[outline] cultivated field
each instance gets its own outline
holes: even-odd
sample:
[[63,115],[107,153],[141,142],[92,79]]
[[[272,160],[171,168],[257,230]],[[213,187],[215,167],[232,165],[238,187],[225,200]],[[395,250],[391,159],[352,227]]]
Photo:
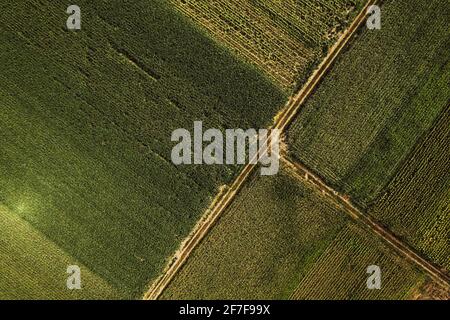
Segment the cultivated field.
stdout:
[[343,53],[332,70],[315,93],[301,110],[295,123],[289,131],[289,147],[293,156],[317,172],[331,185],[342,192],[350,195],[357,204],[364,207],[374,199],[386,185],[420,138],[432,125],[437,117],[450,100],[448,85],[450,78],[450,67],[448,51],[450,35],[448,27],[449,6],[443,5],[442,1],[406,0],[387,0],[382,7],[382,30],[362,30],[347,52]]
[[[67,2],[62,1],[33,1],[4,3],[0,14],[0,109],[0,202],[65,252],[105,280],[126,297],[140,297],[151,279],[160,273],[167,257],[171,256],[206,208],[220,185],[230,181],[238,168],[226,166],[175,167],[170,160],[171,132],[178,127],[192,131],[193,120],[203,120],[205,127],[224,128],[257,128],[267,126],[285,100],[284,95],[267,79],[250,66],[240,62],[190,25],[187,19],[169,7],[165,1],[128,1],[124,3],[101,1],[77,1],[82,10],[82,30],[76,33],[65,30]],[[1,278],[10,276],[2,272]]]
[[205,29],[216,39],[235,51],[238,55],[262,69],[277,83],[284,89],[292,89],[297,83],[302,83],[340,33],[349,23],[365,2],[361,0],[287,0],[283,1],[267,0],[242,1],[237,0],[169,0],[173,5]]
[[410,298],[416,300],[450,300],[450,289],[443,288],[443,287],[438,285],[432,281],[428,280],[421,285],[415,288],[411,293]]
[[[388,299],[405,298],[407,293],[421,282],[423,275],[402,258],[398,257],[377,238],[349,220],[347,214],[343,212],[327,198],[323,197],[319,190],[284,172],[274,177],[259,177],[252,180],[193,253],[185,265],[163,293],[161,299],[276,299],[299,298],[383,298]],[[367,290],[366,285],[367,276],[366,269],[371,264],[378,264],[381,268],[385,283],[382,290],[376,292]]]
[[414,149],[410,156],[387,186],[383,193],[369,209],[368,213],[381,221],[395,232],[404,240],[416,248],[431,261],[432,261],[450,271],[450,249],[449,245],[450,217],[450,108],[446,108],[439,118],[436,124],[425,137]]
[[187,262],[160,297],[164,299],[287,299],[298,284],[299,279],[308,272],[310,266],[332,240],[345,223],[345,215],[338,212],[333,205],[325,201],[309,187],[301,184],[295,179],[280,171],[278,175],[271,177],[254,177],[245,187],[199,246],[194,251]]
[[[409,298],[413,288],[418,286],[424,281],[424,276],[402,257],[396,255],[364,229],[349,223],[346,228],[342,230],[319,258],[311,267],[307,275],[301,280],[299,285],[291,297],[293,299],[336,299],[355,300],[367,299],[371,300],[388,299],[402,299]],[[381,273],[381,290],[368,290],[366,281],[369,276],[366,268],[371,265],[376,265],[380,267]]]
[[[78,261],[69,256],[63,251],[11,211],[7,207],[0,205],[0,269],[2,274],[0,278],[0,299],[103,299],[107,298],[114,299],[121,298],[120,294],[102,279],[93,273]],[[67,290],[66,283],[67,276],[66,271],[69,265],[80,265],[82,276],[82,290]]]

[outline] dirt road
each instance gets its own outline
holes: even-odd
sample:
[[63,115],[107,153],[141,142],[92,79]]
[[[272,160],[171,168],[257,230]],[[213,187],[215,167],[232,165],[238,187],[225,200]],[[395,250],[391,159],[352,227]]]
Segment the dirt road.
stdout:
[[[186,261],[191,253],[206,235],[211,228],[218,220],[227,207],[230,205],[236,195],[240,190],[255,168],[255,165],[247,164],[232,184],[226,193],[219,199],[202,224],[197,227],[193,232],[182,248],[181,247],[166,270],[152,285],[144,296],[145,300],[159,299],[158,298]],[[330,50],[325,58],[300,91],[292,97],[278,116],[270,129],[278,129],[284,132],[297,114],[300,108],[321,81],[343,49],[358,29],[366,20],[366,13],[369,6],[377,3],[377,0],[369,0],[347,30],[341,36],[334,46]],[[267,139],[262,145],[267,148]]]

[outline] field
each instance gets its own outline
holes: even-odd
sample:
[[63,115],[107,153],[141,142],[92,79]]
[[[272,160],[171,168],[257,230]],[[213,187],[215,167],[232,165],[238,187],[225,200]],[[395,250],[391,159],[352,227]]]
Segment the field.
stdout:
[[162,295],[162,299],[287,299],[297,283],[301,275],[307,272],[309,266],[344,225],[345,215],[341,215],[330,203],[321,201],[321,197],[308,187],[300,184],[284,172],[280,172],[277,176],[269,177],[254,176],[203,241],[192,254],[188,261]]
[[[2,273],[0,280],[0,300],[7,299],[92,299],[105,298],[116,299],[122,296],[102,279],[93,273],[79,262],[72,258],[4,206],[0,206],[0,269]],[[80,265],[82,276],[82,290],[67,290],[66,285],[67,274],[66,270],[69,265]]]
[[368,213],[381,221],[395,232],[404,240],[416,248],[429,259],[449,271],[450,263],[449,233],[450,229],[450,166],[449,162],[450,154],[450,109],[446,108],[439,118],[436,124],[425,137],[414,149],[411,155],[387,186],[383,193],[369,209]]
[[[221,185],[230,181],[238,168],[227,166],[190,167],[176,168],[170,160],[170,133],[177,128],[192,130],[194,120],[204,120],[204,126],[219,128],[257,128],[267,126],[285,100],[284,94],[254,68],[237,60],[226,50],[219,47],[164,1],[128,1],[122,4],[105,1],[77,1],[82,10],[82,30],[76,33],[65,30],[67,2],[61,1],[35,1],[4,3],[0,15],[0,109],[0,203],[49,241],[49,246],[57,246],[55,253],[72,257],[125,297],[141,297],[151,279],[161,272],[167,257],[171,256],[207,207]],[[1,278],[32,286],[32,279],[26,281],[17,274],[7,274],[2,271]],[[55,276],[48,275],[47,279],[50,283]],[[40,263],[35,268],[47,268]],[[46,269],[35,270],[44,274]]]
[[448,26],[449,6],[442,5],[442,1],[404,0],[395,1],[387,0],[382,7],[382,30],[362,29],[347,52],[343,53],[315,93],[301,110],[297,119],[290,129],[288,139],[291,155],[319,173],[328,183],[343,193],[350,195],[353,201],[364,208],[377,197],[407,157],[419,139],[427,132],[443,109],[448,106],[450,99],[448,84],[450,80],[450,65],[448,51],[450,36]]
[[364,0],[288,0],[284,1],[270,0],[255,0],[251,1],[227,0],[168,0],[178,9],[204,28],[217,40],[232,49],[243,59],[252,63],[266,72],[283,90],[291,89],[300,85],[324,55],[329,47],[350,22],[352,18],[364,4]]
[[[354,297],[391,298],[403,298],[408,291],[421,280],[420,272],[416,271],[403,260],[396,256],[376,239],[370,240],[371,234],[350,222],[346,215],[312,186],[292,177],[285,170],[278,175],[271,177],[259,177],[252,180],[213,228],[210,233],[191,255],[188,261],[160,297],[164,299],[289,299],[294,291],[297,297],[313,297],[317,294],[335,293],[331,287],[340,285],[343,290],[340,294],[351,296],[349,291],[354,285],[359,287]],[[365,270],[369,265],[380,263],[386,280],[386,287],[377,293],[368,293],[365,285],[367,277]],[[341,260],[340,265],[323,263],[337,254]],[[339,278],[346,275],[347,280],[340,284]],[[331,268],[318,275],[324,267]],[[314,288],[319,291],[306,293]],[[360,254],[355,259],[354,252]]]
[[[413,289],[421,284],[424,279],[420,272],[414,269],[403,257],[399,257],[391,252],[388,248],[380,244],[379,240],[375,238],[364,230],[354,225],[348,224],[348,226],[340,232],[322,255],[317,260],[310,269],[309,273],[302,278],[298,287],[290,298],[295,299],[330,299],[359,300],[402,299],[409,298]],[[368,290],[366,286],[366,280],[369,276],[366,268],[371,265],[376,265],[380,267],[381,273],[381,290]]]

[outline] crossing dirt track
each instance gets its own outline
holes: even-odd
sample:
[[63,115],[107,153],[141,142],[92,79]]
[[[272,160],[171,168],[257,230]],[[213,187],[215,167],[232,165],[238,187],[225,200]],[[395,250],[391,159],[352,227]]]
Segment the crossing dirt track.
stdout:
[[[187,260],[192,252],[214,225],[228,206],[230,205],[255,168],[255,165],[247,164],[229,188],[227,192],[223,194],[209,213],[203,223],[196,228],[180,250],[179,250],[164,274],[153,283],[148,291],[144,296],[144,299],[149,300],[157,299]],[[295,117],[302,105],[311,94],[332,66],[334,62],[358,29],[366,20],[367,14],[367,10],[370,6],[378,3],[378,0],[370,0],[364,7],[352,23],[348,29],[344,31],[342,35],[336,43],[329,51],[326,57],[309,79],[305,85],[299,92],[289,99],[288,103],[275,119],[275,122],[271,129],[278,129],[283,133]],[[267,148],[267,143],[263,143],[263,148]]]

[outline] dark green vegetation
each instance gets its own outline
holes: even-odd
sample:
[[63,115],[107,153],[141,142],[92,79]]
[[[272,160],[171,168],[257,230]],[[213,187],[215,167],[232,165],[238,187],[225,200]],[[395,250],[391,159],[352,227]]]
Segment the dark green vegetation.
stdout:
[[[87,268],[67,254],[17,215],[11,212],[6,208],[0,205],[0,269],[2,274],[0,278],[0,299],[106,299],[104,298],[115,299],[121,298],[120,294],[105,281],[93,273]],[[68,276],[66,272],[68,265],[78,265],[81,270],[82,290],[67,290],[66,281]]]
[[386,0],[382,8],[382,30],[363,29],[348,51],[344,53],[313,96],[303,108],[289,133],[289,140],[292,155],[317,172],[330,184],[339,190],[350,195],[357,204],[364,207],[376,198],[405,160],[421,136],[428,131],[443,108],[447,107],[450,100],[450,62],[449,58],[450,32],[448,25],[450,7],[439,0]]
[[[0,203],[32,226],[67,254],[81,263],[127,297],[139,297],[150,280],[161,272],[166,258],[171,255],[205,209],[219,186],[229,181],[236,174],[236,168],[219,166],[177,168],[170,162],[171,132],[177,128],[192,128],[194,120],[203,120],[208,127],[223,128],[257,128],[267,126],[286,97],[251,67],[238,62],[226,51],[218,47],[160,0],[146,1],[77,1],[82,11],[82,31],[74,32],[65,31],[67,2],[62,1],[36,1],[3,1],[0,16]],[[0,277],[17,276],[16,281],[27,281],[19,274],[6,275],[3,271]],[[32,246],[23,248],[24,252],[31,251],[35,250]]]
[[450,108],[446,108],[439,118],[436,124],[418,145],[414,149],[408,160],[403,165],[378,199],[369,209],[369,213],[387,225],[403,239],[415,247],[430,260],[450,271],[450,249],[449,245],[450,231]]
[[[340,294],[335,297],[361,298],[403,298],[408,291],[421,280],[420,274],[395,255],[376,238],[366,239],[373,236],[348,220],[346,213],[340,210],[316,189],[292,177],[284,169],[279,175],[271,177],[257,177],[249,183],[195,251],[162,295],[162,299],[282,299],[293,298],[293,292],[297,298],[333,297],[333,293]],[[367,266],[378,263],[382,266],[386,282],[383,290],[377,292],[366,290]],[[328,261],[331,255],[341,261]],[[352,294],[351,288],[359,289]]]

